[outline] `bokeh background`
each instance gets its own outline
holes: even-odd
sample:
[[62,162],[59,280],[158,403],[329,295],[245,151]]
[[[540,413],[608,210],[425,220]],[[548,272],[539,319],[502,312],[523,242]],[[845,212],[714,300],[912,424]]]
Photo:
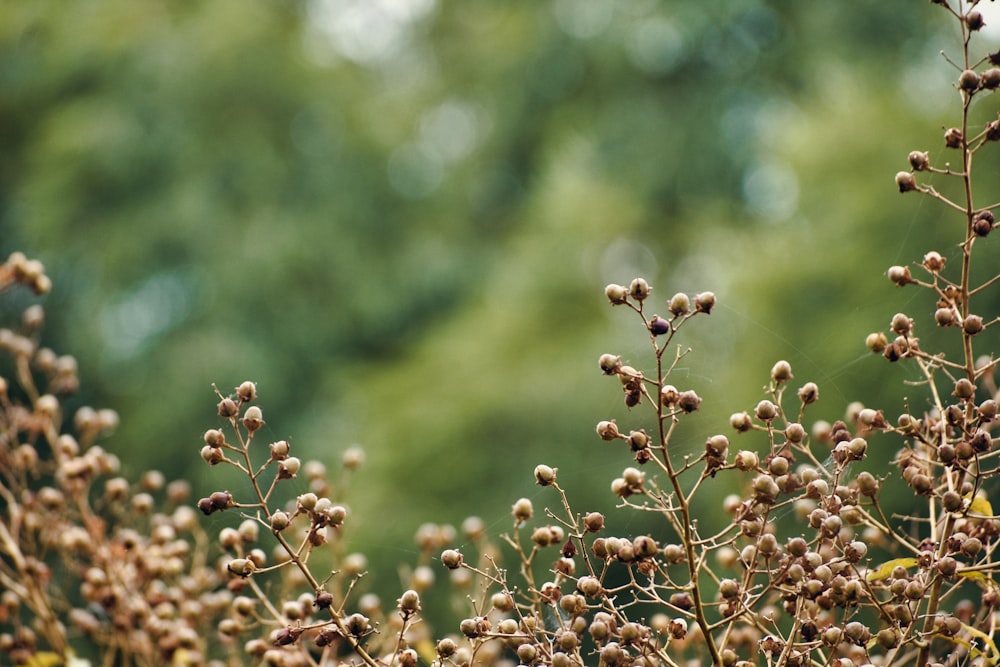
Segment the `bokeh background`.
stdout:
[[[814,380],[822,393],[813,417],[834,420],[855,399],[897,414],[904,396],[922,406],[921,388],[899,389],[913,373],[865,353],[863,338],[905,309],[929,330],[933,304],[926,295],[899,291],[883,277],[888,265],[915,261],[932,248],[954,258],[957,222],[930,199],[898,195],[892,179],[912,149],[943,153],[942,130],[958,122],[955,71],[938,52],[957,54],[958,28],[927,2],[838,3],[785,1],[553,0],[530,2],[415,0],[320,0],[179,2],[107,0],[0,2],[0,252],[20,250],[45,262],[56,288],[47,298],[47,345],[79,359],[83,389],[76,403],[118,409],[122,426],[107,444],[133,473],[152,466],[208,492],[221,484],[198,456],[203,430],[217,425],[213,382],[226,392],[246,378],[257,382],[270,439],[290,439],[295,453],[337,467],[343,451],[358,442],[368,457],[350,489],[350,547],[366,550],[376,574],[415,556],[412,537],[420,524],[480,515],[495,533],[509,528],[509,505],[521,495],[555,506],[556,499],[532,484],[536,463],[554,465],[579,511],[614,507],[608,484],[629,461],[626,453],[597,439],[593,425],[602,418],[648,427],[644,412],[627,413],[616,381],[601,377],[595,360],[609,351],[640,367],[650,360],[645,333],[636,318],[604,301],[603,285],[646,276],[662,309],[673,292],[715,291],[720,304],[711,316],[690,323],[680,340],[694,348],[675,372],[674,383],[705,398],[674,443],[696,453],[709,434],[728,431],[728,416],[758,402],[774,360],[790,360],[798,383]],[[996,50],[1000,18],[986,2],[985,48]],[[990,97],[975,110],[977,124],[996,116]],[[978,165],[987,180],[998,175],[988,157]],[[18,304],[1,313],[9,326]]]

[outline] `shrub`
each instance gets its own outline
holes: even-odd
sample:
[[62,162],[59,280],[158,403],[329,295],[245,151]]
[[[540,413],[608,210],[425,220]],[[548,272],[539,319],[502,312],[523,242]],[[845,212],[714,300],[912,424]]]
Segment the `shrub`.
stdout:
[[[986,334],[1000,319],[981,310],[1000,273],[977,282],[972,262],[995,227],[995,203],[984,206],[974,194],[973,158],[1000,139],[1000,119],[974,128],[971,104],[1000,86],[1000,52],[975,60],[970,45],[984,21],[974,6],[933,0],[962,30],[961,55],[954,63],[961,116],[942,138],[950,163],[917,149],[894,179],[900,193],[921,193],[943,205],[955,224],[956,253],[928,250],[919,263],[888,267],[890,282],[929,297],[931,317],[898,312],[865,343],[889,363],[911,364],[921,373],[925,406],[894,405],[892,414],[852,402],[834,424],[810,416],[822,390],[814,381],[797,382],[791,364],[777,360],[758,404],[737,412],[693,454],[675,444],[677,429],[703,402],[694,390],[675,384],[675,369],[691,350],[679,343],[681,332],[712,315],[715,295],[678,293],[665,300],[641,277],[605,288],[605,298],[649,334],[648,364],[636,369],[611,352],[599,357],[598,370],[618,382],[631,422],[598,421],[594,445],[620,448],[624,469],[609,484],[621,511],[609,517],[574,506],[569,484],[546,463],[533,469],[552,506],[539,512],[527,497],[512,502],[510,531],[499,537],[511,561],[506,566],[481,521],[471,518],[457,531],[428,523],[416,533],[421,555],[393,606],[354,590],[367,568],[363,554],[345,552],[341,536],[352,516],[342,496],[348,476],[364,459],[359,449],[346,452],[336,481],[319,462],[299,460],[287,441],[260,442],[264,417],[253,382],[242,382],[230,394],[216,390],[218,421],[204,433],[200,457],[210,466],[237,471],[241,493],[220,489],[193,503],[188,485],[147,470],[136,482],[121,476],[119,460],[96,443],[118,423],[114,412],[83,407],[64,425],[65,397],[77,390],[76,362],[38,344],[44,314],[38,305],[25,310],[20,331],[0,330],[0,348],[12,360],[10,377],[0,378],[0,495],[4,514],[0,527],[0,650],[12,664],[53,664],[95,657],[103,664],[415,665],[419,664],[632,665],[920,665],[997,664],[997,541],[1000,525],[988,495],[996,487],[997,363]],[[445,571],[466,595],[467,613],[454,632],[435,635],[421,619],[422,599]],[[16,252],[0,268],[0,290],[21,284],[41,294],[51,287],[41,265]],[[634,513],[654,515],[660,523],[654,534],[627,535],[618,520]],[[233,519],[213,536],[204,531],[195,510]],[[917,333],[939,328],[941,342],[926,350]],[[931,179],[957,184],[955,197],[940,193]],[[286,482],[297,477],[309,490],[293,493]],[[719,503],[717,488],[731,492]]]

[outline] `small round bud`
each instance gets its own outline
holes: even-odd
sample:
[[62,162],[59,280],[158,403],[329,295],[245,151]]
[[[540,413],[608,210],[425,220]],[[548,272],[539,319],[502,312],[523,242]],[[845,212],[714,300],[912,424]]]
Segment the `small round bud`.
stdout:
[[909,268],[904,266],[894,265],[887,270],[887,276],[892,282],[898,286],[904,286],[913,282],[912,276]]
[[605,375],[612,375],[618,372],[622,365],[621,358],[618,356],[605,353],[599,359],[599,367]]
[[798,390],[797,394],[801,402],[805,405],[815,403],[819,397],[819,390],[817,385],[813,382],[807,382]]
[[981,81],[983,88],[994,90],[1000,87],[1000,68],[992,67],[982,72],[981,77]]
[[251,559],[243,558],[237,558],[230,561],[227,565],[228,571],[240,577],[246,577],[252,574],[256,567]]
[[716,302],[716,295],[712,292],[703,292],[695,295],[695,304],[696,312],[701,312],[706,314],[710,314]]
[[759,402],[755,408],[755,415],[760,421],[769,422],[777,416],[777,408],[770,400],[764,399]]
[[985,327],[982,316],[970,314],[963,319],[962,324],[963,332],[971,336],[975,335],[981,332]]
[[224,460],[224,453],[218,448],[205,445],[200,452],[201,458],[210,465],[216,465]]
[[[985,210],[977,213],[974,217],[972,227],[975,234],[980,237],[988,236],[994,227],[995,221],[994,215],[991,211]],[[1000,74],[1000,69],[995,70]]]
[[886,335],[881,332],[870,333],[866,338],[866,346],[872,353],[879,354],[883,353],[888,345],[888,341]]
[[685,412],[690,413],[696,411],[700,406],[702,399],[694,390],[685,390],[679,394],[677,403],[679,408]]
[[217,411],[220,416],[227,419],[235,417],[238,415],[239,409],[237,404],[232,398],[224,398],[219,403],[217,407]]
[[671,331],[670,322],[658,315],[654,315],[647,324],[647,328],[653,336],[658,336],[666,334]]
[[792,370],[790,364],[784,360],[780,360],[774,364],[771,370],[771,378],[773,382],[780,384],[792,379]]
[[737,469],[744,471],[748,471],[756,469],[759,463],[758,455],[754,452],[745,450],[741,450],[734,456],[733,463]]
[[959,128],[949,128],[945,133],[944,138],[946,147],[956,149],[961,148],[964,142],[964,136],[962,132]]
[[735,413],[730,417],[730,423],[731,427],[738,432],[746,432],[752,429],[752,422],[749,414],[745,412]]
[[246,403],[254,401],[256,398],[256,388],[255,383],[249,381],[245,381],[239,385],[236,390],[237,396],[242,402]]
[[643,278],[636,278],[631,283],[629,287],[629,295],[636,300],[641,302],[647,298],[653,289],[648,284]]
[[462,565],[463,557],[461,553],[454,549],[447,549],[441,553],[441,562],[449,569],[453,570],[457,569]]
[[605,294],[612,305],[620,305],[626,303],[629,292],[627,288],[621,285],[615,284],[608,284],[605,289]]
[[917,188],[915,178],[911,172],[901,171],[895,175],[895,181],[900,193],[904,193],[916,190]]
[[556,480],[556,474],[557,470],[549,466],[542,464],[538,464],[534,470],[534,475],[536,483],[541,486],[547,486],[553,484]]
[[639,451],[645,449],[649,446],[649,437],[643,429],[638,431],[631,431],[627,439],[632,451]]
[[215,429],[209,429],[204,434],[203,438],[206,445],[214,448],[221,447],[225,442],[224,434],[221,430]]
[[584,516],[584,523],[585,527],[588,532],[600,532],[604,527],[605,522],[604,515],[599,512],[590,512]]
[[606,441],[611,441],[616,439],[621,435],[614,420],[610,421],[602,421],[597,424],[596,431],[601,438]]
[[980,78],[977,72],[971,69],[966,69],[960,74],[959,81],[959,87],[966,92],[972,92],[979,88],[980,84]]
[[901,336],[909,335],[912,331],[913,323],[912,319],[902,313],[896,313],[891,320],[891,330],[895,333]]
[[291,479],[296,476],[301,466],[301,460],[296,457],[289,457],[279,462],[278,467],[278,479]]
[[977,10],[973,10],[968,12],[964,18],[966,24],[970,31],[977,31],[986,25],[982,13]]
[[787,425],[784,432],[786,438],[789,442],[796,443],[801,443],[805,438],[806,432],[803,426],[795,421]]
[[946,261],[942,255],[936,251],[929,251],[924,256],[922,262],[922,266],[932,273],[937,273],[944,269]]
[[286,512],[279,510],[272,514],[269,520],[269,524],[272,531],[277,533],[283,531],[290,524],[290,517]]
[[290,445],[286,440],[282,440],[269,444],[270,458],[273,461],[280,461],[285,459],[288,457],[290,449]]
[[913,151],[908,154],[908,159],[911,166],[915,171],[921,171],[926,170],[929,166],[929,157],[927,152]]
[[934,316],[937,326],[944,327],[953,326],[956,322],[956,313],[951,307],[942,307],[935,310]]
[[404,616],[408,616],[420,611],[421,607],[419,594],[414,590],[411,589],[404,592],[397,601],[397,608]]
[[246,409],[242,422],[245,428],[252,433],[264,425],[264,421],[262,417],[262,410],[257,406],[251,406]]
[[975,393],[975,386],[971,381],[966,378],[960,378],[955,383],[952,395],[962,400],[967,400],[974,397]]
[[688,296],[683,293],[677,293],[670,299],[668,307],[672,315],[679,316],[687,314],[690,309],[690,301]]
[[521,498],[512,505],[512,514],[517,521],[520,522],[526,521],[531,519],[533,515],[533,505],[529,498]]

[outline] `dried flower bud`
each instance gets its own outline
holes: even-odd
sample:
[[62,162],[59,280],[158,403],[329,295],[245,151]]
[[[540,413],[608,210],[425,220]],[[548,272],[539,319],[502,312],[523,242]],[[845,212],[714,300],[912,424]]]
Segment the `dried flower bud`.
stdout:
[[949,128],[945,133],[944,138],[946,147],[956,149],[961,148],[964,142],[964,136],[961,130],[957,128]]
[[246,409],[242,422],[245,428],[252,433],[259,429],[264,423],[261,409],[257,406],[251,406]]
[[960,75],[958,83],[960,88],[964,91],[968,92],[972,92],[979,88],[980,84],[980,78],[977,72],[971,69],[965,69]]
[[251,402],[256,399],[256,384],[250,381],[245,381],[236,388],[236,392],[238,399],[244,403]]
[[677,404],[680,409],[687,413],[695,412],[700,406],[702,399],[694,390],[686,390],[681,392],[678,398]]
[[956,313],[951,307],[942,307],[935,310],[934,317],[937,326],[944,327],[953,326],[956,322]]
[[758,457],[756,453],[748,450],[742,450],[737,452],[733,460],[733,463],[736,468],[743,471],[748,471],[756,469],[759,463]]
[[1000,85],[1000,68],[992,67],[982,72],[981,77],[981,81],[983,88],[993,90],[997,89]]
[[759,402],[755,408],[755,415],[760,421],[769,422],[777,416],[777,408],[770,400],[764,399]]
[[946,261],[942,255],[936,251],[929,251],[924,255],[922,263],[924,268],[933,273],[937,273],[944,269]]
[[985,24],[982,13],[977,10],[972,10],[968,12],[964,18],[966,24],[970,31],[977,31],[986,25]]
[[677,316],[681,316],[687,314],[690,309],[690,301],[688,296],[683,293],[677,293],[670,299],[668,307],[672,315]]
[[547,486],[555,483],[557,470],[549,466],[542,464],[538,464],[534,470],[534,475],[536,483],[541,486]]
[[529,498],[521,498],[512,505],[512,514],[518,522],[523,522],[531,519],[533,515],[533,505]]
[[397,607],[401,614],[405,617],[409,616],[420,611],[421,607],[419,594],[414,590],[411,589],[404,592],[397,601]]
[[917,190],[916,180],[911,172],[901,171],[895,175],[895,181],[900,193],[904,193]]
[[644,301],[648,297],[652,290],[652,289],[643,278],[636,278],[631,283],[629,287],[629,295],[636,300],[640,302]]
[[977,216],[973,221],[972,228],[975,235],[981,238],[989,235],[993,228],[993,223],[983,218]]
[[892,282],[898,286],[904,286],[913,282],[912,276],[909,268],[904,266],[894,265],[887,270],[887,276]]
[[962,322],[963,332],[971,336],[980,333],[985,327],[982,316],[971,314],[965,317]]
[[748,413],[744,412],[732,414],[730,418],[730,426],[735,430],[740,433],[749,431],[752,427],[752,422]]
[[629,292],[627,288],[621,285],[615,284],[608,284],[605,289],[605,294],[612,305],[620,305],[628,302],[627,300]]
[[230,561],[227,566],[228,571],[240,577],[246,577],[252,574],[256,567],[253,562],[253,561],[247,558],[237,558]]
[[611,441],[616,439],[621,435],[615,421],[611,420],[612,421],[602,421],[597,424],[596,431],[601,438],[606,441]]
[[278,479],[291,479],[296,476],[301,466],[301,461],[296,457],[289,457],[279,462],[278,467]]
[[270,460],[275,461],[280,461],[285,459],[288,457],[290,449],[290,445],[285,439],[269,444]]
[[903,336],[909,335],[912,330],[913,323],[912,319],[902,313],[898,313],[892,318],[891,325],[892,331],[897,334]]
[[224,460],[224,455],[221,449],[205,445],[200,452],[201,458],[210,465],[216,465]]
[[915,171],[921,171],[926,170],[929,166],[929,157],[927,152],[913,151],[908,154],[908,159],[911,166]]
[[813,382],[807,382],[798,390],[797,394],[801,402],[805,405],[815,403],[819,397],[819,390],[817,385]]
[[621,358],[618,356],[605,353],[599,359],[599,367],[605,375],[612,375],[617,373],[621,369],[622,365]]
[[269,520],[269,524],[272,531],[277,533],[283,531],[290,524],[290,517],[286,512],[279,510],[272,514]]
[[866,338],[866,346],[872,353],[879,354],[884,352],[888,344],[887,338],[884,333],[880,332],[870,333]]
[[716,302],[716,295],[712,292],[703,292],[695,295],[695,304],[696,312],[701,312],[706,314],[710,314]]
[[215,448],[220,447],[225,444],[225,438],[223,432],[217,429],[208,429],[203,436],[204,441],[207,446]]
[[218,415],[224,418],[229,419],[237,416],[239,411],[237,403],[232,398],[224,398],[219,403],[217,407]]

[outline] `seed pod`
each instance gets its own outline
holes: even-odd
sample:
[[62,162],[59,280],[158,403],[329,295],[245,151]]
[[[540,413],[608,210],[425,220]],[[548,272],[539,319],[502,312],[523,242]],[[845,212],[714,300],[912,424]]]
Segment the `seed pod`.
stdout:
[[447,549],[441,553],[441,562],[449,569],[453,570],[457,569],[462,565],[463,557],[461,553],[454,549]]
[[911,166],[915,171],[921,171],[926,170],[929,166],[929,157],[927,152],[913,151],[908,154],[908,159]]
[[904,286],[913,282],[912,276],[909,268],[904,266],[891,266],[887,271],[887,276],[892,282],[898,286]]
[[621,358],[615,355],[606,353],[601,355],[599,359],[599,367],[605,375],[612,375],[618,372],[622,365]]
[[521,498],[512,505],[512,514],[518,522],[523,522],[531,519],[533,515],[533,505],[529,498]]
[[971,69],[965,69],[960,75],[958,83],[961,89],[967,92],[973,92],[979,88],[980,84],[980,78],[977,72]]
[[690,301],[688,296],[683,293],[677,293],[670,299],[668,307],[672,315],[679,316],[687,314],[690,309]]
[[695,304],[696,312],[701,312],[706,314],[710,314],[716,302],[716,297],[714,293],[710,292],[703,292],[695,295]]
[[818,402],[819,394],[818,386],[813,382],[807,382],[798,390],[797,394],[801,402],[806,405]]
[[629,287],[629,295],[636,300],[640,302],[644,301],[648,297],[652,290],[652,289],[643,278],[636,278],[631,283]]
[[627,300],[629,292],[627,288],[621,285],[615,284],[608,284],[605,289],[605,294],[612,305],[619,305],[627,303]]
[[670,322],[658,315],[654,315],[647,324],[647,328],[653,336],[658,336],[666,334],[671,331]]
[[601,438],[606,441],[611,441],[616,439],[621,435],[614,420],[610,421],[602,421],[597,424],[596,431]]
[[904,193],[916,190],[917,188],[915,178],[911,172],[901,171],[896,174],[895,181],[900,193]]
[[755,409],[755,416],[760,420],[764,422],[769,422],[777,416],[777,408],[771,401],[764,399],[758,403]]
[[745,412],[735,413],[730,417],[730,425],[738,432],[748,432],[752,427],[752,422],[749,414]]
[[971,314],[964,317],[962,324],[963,332],[971,336],[980,333],[985,327],[982,316]]
[[543,464],[536,465],[534,472],[534,476],[537,484],[541,486],[547,486],[553,484],[556,480],[557,469],[551,467]]
[[264,421],[262,417],[262,410],[257,406],[251,406],[246,409],[242,422],[245,428],[252,433],[264,425]]
[[964,142],[964,136],[961,130],[957,128],[949,128],[945,133],[944,138],[946,147],[956,149],[961,148]]
[[786,360],[780,360],[774,364],[771,370],[771,379],[776,383],[784,383],[793,378],[791,365]]

